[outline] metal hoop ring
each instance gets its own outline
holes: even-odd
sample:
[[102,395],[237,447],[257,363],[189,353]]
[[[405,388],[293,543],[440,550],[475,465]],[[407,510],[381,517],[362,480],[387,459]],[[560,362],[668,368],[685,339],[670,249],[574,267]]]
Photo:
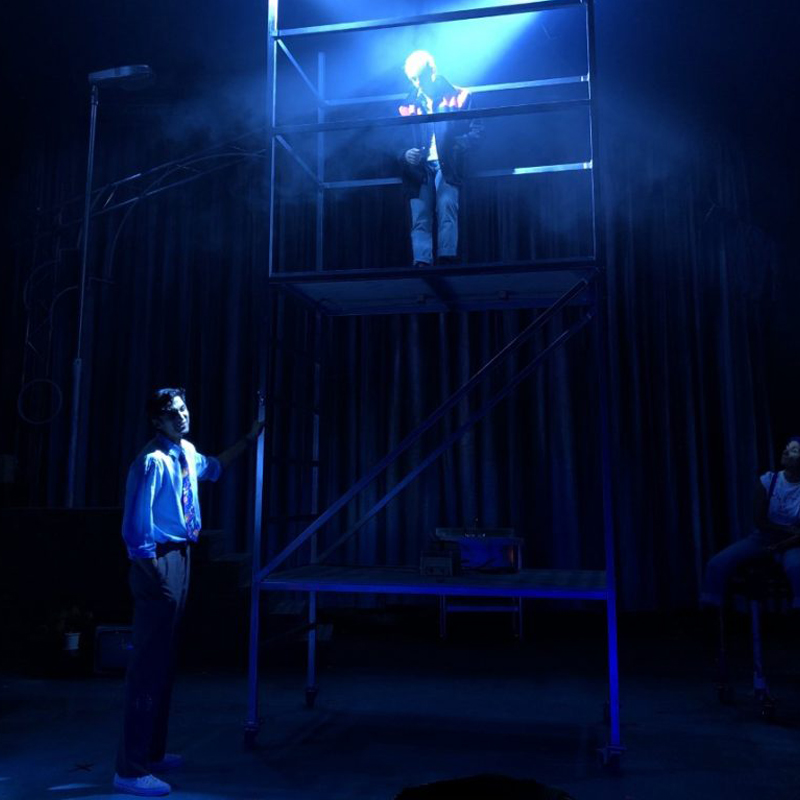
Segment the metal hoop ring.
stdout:
[[[20,417],[26,422],[32,425],[44,425],[50,423],[60,412],[63,405],[63,394],[61,389],[55,381],[41,378],[32,380],[23,385],[18,394],[17,403],[17,410]],[[26,414],[23,410],[23,397],[35,384],[47,384],[53,387],[56,400],[55,410],[46,418],[40,420],[34,419]]]

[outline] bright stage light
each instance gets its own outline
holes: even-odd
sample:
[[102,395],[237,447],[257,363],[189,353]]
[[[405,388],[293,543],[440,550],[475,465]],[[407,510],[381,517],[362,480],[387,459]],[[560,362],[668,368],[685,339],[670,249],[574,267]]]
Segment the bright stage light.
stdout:
[[[494,63],[505,56],[516,39],[534,24],[537,13],[530,12],[429,26],[408,32],[410,39],[417,43],[411,49],[424,49],[434,53],[439,71],[461,85],[488,82],[487,74]],[[483,8],[499,4],[494,0],[475,0],[468,2],[461,1],[437,4],[437,11],[455,11],[470,8]],[[517,5],[525,0],[517,0],[503,5]]]
[[[363,83],[374,81],[394,82],[397,89],[406,85],[403,67],[406,56],[414,50],[426,50],[434,55],[439,73],[461,86],[492,82],[492,67],[504,57],[508,62],[521,60],[519,52],[513,52],[514,44],[522,34],[532,29],[541,12],[529,11],[498,16],[389,29],[347,37],[342,46],[359,65]],[[316,24],[418,15],[522,4],[529,0],[434,0],[430,2],[399,2],[379,3],[356,0],[343,5],[337,0],[313,0],[311,7],[317,9],[319,16],[312,21],[309,14],[304,24]],[[341,94],[357,93],[358,75],[354,72],[340,80]],[[339,47],[332,42],[322,46],[334,53]],[[530,58],[529,44],[526,45],[529,62]]]
[[[457,21],[404,29],[400,35],[392,38],[392,46],[400,48],[396,60],[401,69],[407,54],[415,50],[426,50],[435,56],[438,71],[460,86],[488,82],[491,67],[506,55],[518,37],[532,26],[538,13],[532,12],[494,17]],[[488,0],[470,2],[461,1],[443,2],[423,6],[423,12],[428,13],[488,7],[499,4]],[[503,3],[507,5],[519,4],[525,0],[517,0],[517,3]],[[376,42],[376,55],[381,51]]]

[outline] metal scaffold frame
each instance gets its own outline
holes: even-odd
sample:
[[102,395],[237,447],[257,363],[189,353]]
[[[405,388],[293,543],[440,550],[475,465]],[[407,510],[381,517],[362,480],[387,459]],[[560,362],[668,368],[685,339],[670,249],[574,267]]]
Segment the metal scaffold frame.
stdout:
[[[605,276],[599,226],[600,193],[595,168],[597,149],[596,107],[592,83],[595,73],[595,0],[545,0],[404,17],[294,28],[279,27],[278,0],[268,0],[268,107],[269,247],[267,310],[261,337],[260,393],[263,401],[274,402],[268,356],[274,352],[269,336],[279,327],[270,317],[275,297],[296,300],[314,316],[314,353],[318,353],[322,320],[327,317],[400,313],[540,309],[534,320],[331,505],[319,512],[319,424],[321,361],[314,359],[313,388],[312,497],[308,525],[264,564],[263,544],[264,508],[270,482],[265,436],[259,438],[256,473],[248,680],[248,705],[244,742],[252,744],[259,731],[258,682],[262,592],[284,591],[308,593],[308,652],[307,703],[312,706],[316,695],[317,593],[326,592],[426,595],[432,596],[576,599],[602,601],[606,607],[609,685],[608,708],[609,738],[600,752],[604,764],[616,763],[624,750],[620,736],[615,553],[612,500],[612,461],[607,378]],[[585,15],[587,73],[583,75],[471,87],[471,91],[488,93],[572,84],[585,86],[587,97],[439,112],[436,119],[467,119],[539,114],[579,107],[587,108],[589,160],[479,172],[476,178],[587,170],[590,175],[592,254],[570,258],[455,265],[426,269],[325,269],[324,215],[327,190],[397,184],[398,177],[329,181],[325,173],[326,133],[339,130],[384,128],[420,124],[425,117],[380,117],[369,119],[328,119],[328,109],[398,100],[397,95],[331,99],[326,96],[324,52],[317,53],[317,82],[312,81],[290,49],[291,40],[567,8],[581,8]],[[443,580],[424,577],[414,568],[332,566],[321,563],[378,513],[440,455],[520,385],[549,355],[589,325],[593,326],[598,382],[605,570],[522,570],[509,576],[466,575]],[[579,310],[551,340],[440,443],[431,450],[322,553],[317,552],[318,532],[474,389],[480,385],[548,323],[569,308]],[[279,147],[288,154],[313,186],[316,201],[314,269],[293,272],[276,268],[276,155]],[[279,124],[277,111],[279,59],[284,56],[311,93],[317,110],[317,123]],[[317,164],[308,164],[288,140],[293,134],[316,134]],[[311,552],[308,565],[287,567],[287,562],[307,543]],[[262,419],[266,417],[266,402],[260,403]]]

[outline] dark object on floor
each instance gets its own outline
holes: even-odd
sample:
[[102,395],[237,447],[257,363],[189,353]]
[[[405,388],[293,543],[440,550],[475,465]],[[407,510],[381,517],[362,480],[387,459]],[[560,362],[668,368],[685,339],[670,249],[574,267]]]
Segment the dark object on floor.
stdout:
[[532,779],[517,779],[501,775],[484,774],[467,778],[447,780],[401,790],[394,800],[575,800],[563,790],[546,786]]

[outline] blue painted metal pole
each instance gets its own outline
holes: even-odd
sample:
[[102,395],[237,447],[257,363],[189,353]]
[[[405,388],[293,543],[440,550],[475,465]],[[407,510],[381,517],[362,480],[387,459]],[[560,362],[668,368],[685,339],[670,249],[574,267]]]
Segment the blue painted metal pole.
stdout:
[[[311,514],[318,514],[318,491],[320,444],[320,421],[319,410],[321,406],[321,371],[318,359],[322,344],[321,337],[322,314],[316,309],[313,313],[314,329],[313,350],[314,356],[312,367],[313,371],[312,392],[312,449]],[[317,182],[316,207],[315,270],[321,272],[324,268],[324,230],[325,194],[323,183],[325,178],[326,136],[323,132],[317,134],[317,155],[316,174]],[[317,90],[319,98],[324,98],[326,90],[326,55],[321,50],[318,54],[318,81]],[[317,563],[317,535],[311,539],[311,563]],[[317,111],[318,121],[324,122],[326,113],[324,107],[320,106]]]
[[[312,366],[314,372],[313,393],[313,424],[311,482],[311,514],[316,516],[319,512],[320,474],[321,444],[320,440],[321,428],[320,412],[322,401],[322,364],[324,341],[322,333],[324,321],[322,314],[317,311],[315,317],[314,351],[315,357]],[[316,537],[312,541],[312,563],[316,562],[317,558],[316,545]]]
[[309,592],[309,603],[308,616],[309,624],[308,635],[307,670],[306,697],[308,705],[313,704],[314,696],[316,693],[316,654],[317,632],[317,592]]
[[[259,729],[258,686],[258,668],[261,588],[258,579],[262,555],[263,505],[265,449],[266,431],[259,435],[256,459],[254,520],[253,527],[248,672],[248,702],[245,726],[245,742],[251,744]],[[268,78],[267,103],[270,125],[269,162],[268,166],[270,185],[269,233],[268,245],[269,249],[267,286],[262,301],[265,305],[265,315],[261,325],[259,352],[259,419],[265,422],[266,412],[265,402],[269,373],[268,364],[270,323],[269,316],[271,298],[269,282],[272,273],[274,184],[275,141],[273,132],[276,106],[275,101],[277,57],[276,35],[278,26],[278,0],[269,0],[268,13]]]
[[766,690],[766,682],[764,679],[760,618],[761,604],[757,599],[750,599],[751,631],[753,655],[754,685],[754,690],[757,692]]
[[[315,267],[316,271],[322,271],[324,263],[324,226],[325,192],[323,186],[325,178],[325,156],[326,136],[325,132],[318,132],[317,137],[317,157],[316,174],[318,185],[316,196],[316,210]],[[318,54],[318,83],[317,90],[319,97],[324,98],[325,94],[325,76],[326,62],[325,53],[321,51]],[[323,105],[317,108],[318,123],[325,123],[326,113]]]
[[589,80],[589,112],[591,158],[596,168],[591,172],[592,195],[592,230],[594,254],[601,269],[600,288],[596,295],[598,317],[596,338],[600,427],[602,504],[607,593],[606,598],[610,739],[603,751],[606,763],[623,752],[619,707],[619,671],[617,602],[616,547],[613,501],[613,469],[608,372],[610,367],[607,342],[608,328],[607,294],[602,195],[599,181],[597,105],[595,87],[597,74],[595,0],[586,0],[586,46]]
[[588,0],[586,8],[586,50],[588,79],[587,83],[589,106],[589,113],[588,117],[589,133],[590,162],[593,166],[591,177],[591,203],[592,237],[593,257],[599,258],[599,236],[598,215],[600,214],[599,199],[597,152],[597,109],[594,82],[596,75],[595,35],[594,5],[593,0]]
[[259,579],[263,578],[283,562],[380,474],[452,408],[510,354],[517,349],[571,301],[583,292],[588,285],[588,280],[580,280],[575,286],[539,315],[519,334],[500,351],[395,448],[358,481],[265,566],[260,572]]
[[[245,726],[246,735],[256,736],[259,727],[258,710],[258,656],[260,621],[260,603],[261,593],[257,578],[260,566],[262,543],[264,470],[265,454],[265,433],[263,429],[259,435],[256,456],[255,492],[252,549],[250,615],[248,668],[248,708]],[[266,348],[260,347],[259,352],[261,363],[260,370],[261,374],[260,383],[263,388],[266,378]],[[262,388],[259,394],[259,420],[265,421],[265,400]],[[268,322],[262,321],[262,328],[267,329]],[[261,333],[261,339],[264,343],[265,334]]]
[[[612,488],[613,484],[607,379],[608,359],[605,338],[607,327],[605,320],[605,309],[601,307],[598,310],[598,356],[600,419],[601,451],[602,506],[604,537],[605,563],[607,578],[607,636],[609,683],[610,735],[609,746],[616,751],[622,751],[619,710],[619,674],[616,574],[615,537]],[[599,305],[605,302],[604,298]]]

